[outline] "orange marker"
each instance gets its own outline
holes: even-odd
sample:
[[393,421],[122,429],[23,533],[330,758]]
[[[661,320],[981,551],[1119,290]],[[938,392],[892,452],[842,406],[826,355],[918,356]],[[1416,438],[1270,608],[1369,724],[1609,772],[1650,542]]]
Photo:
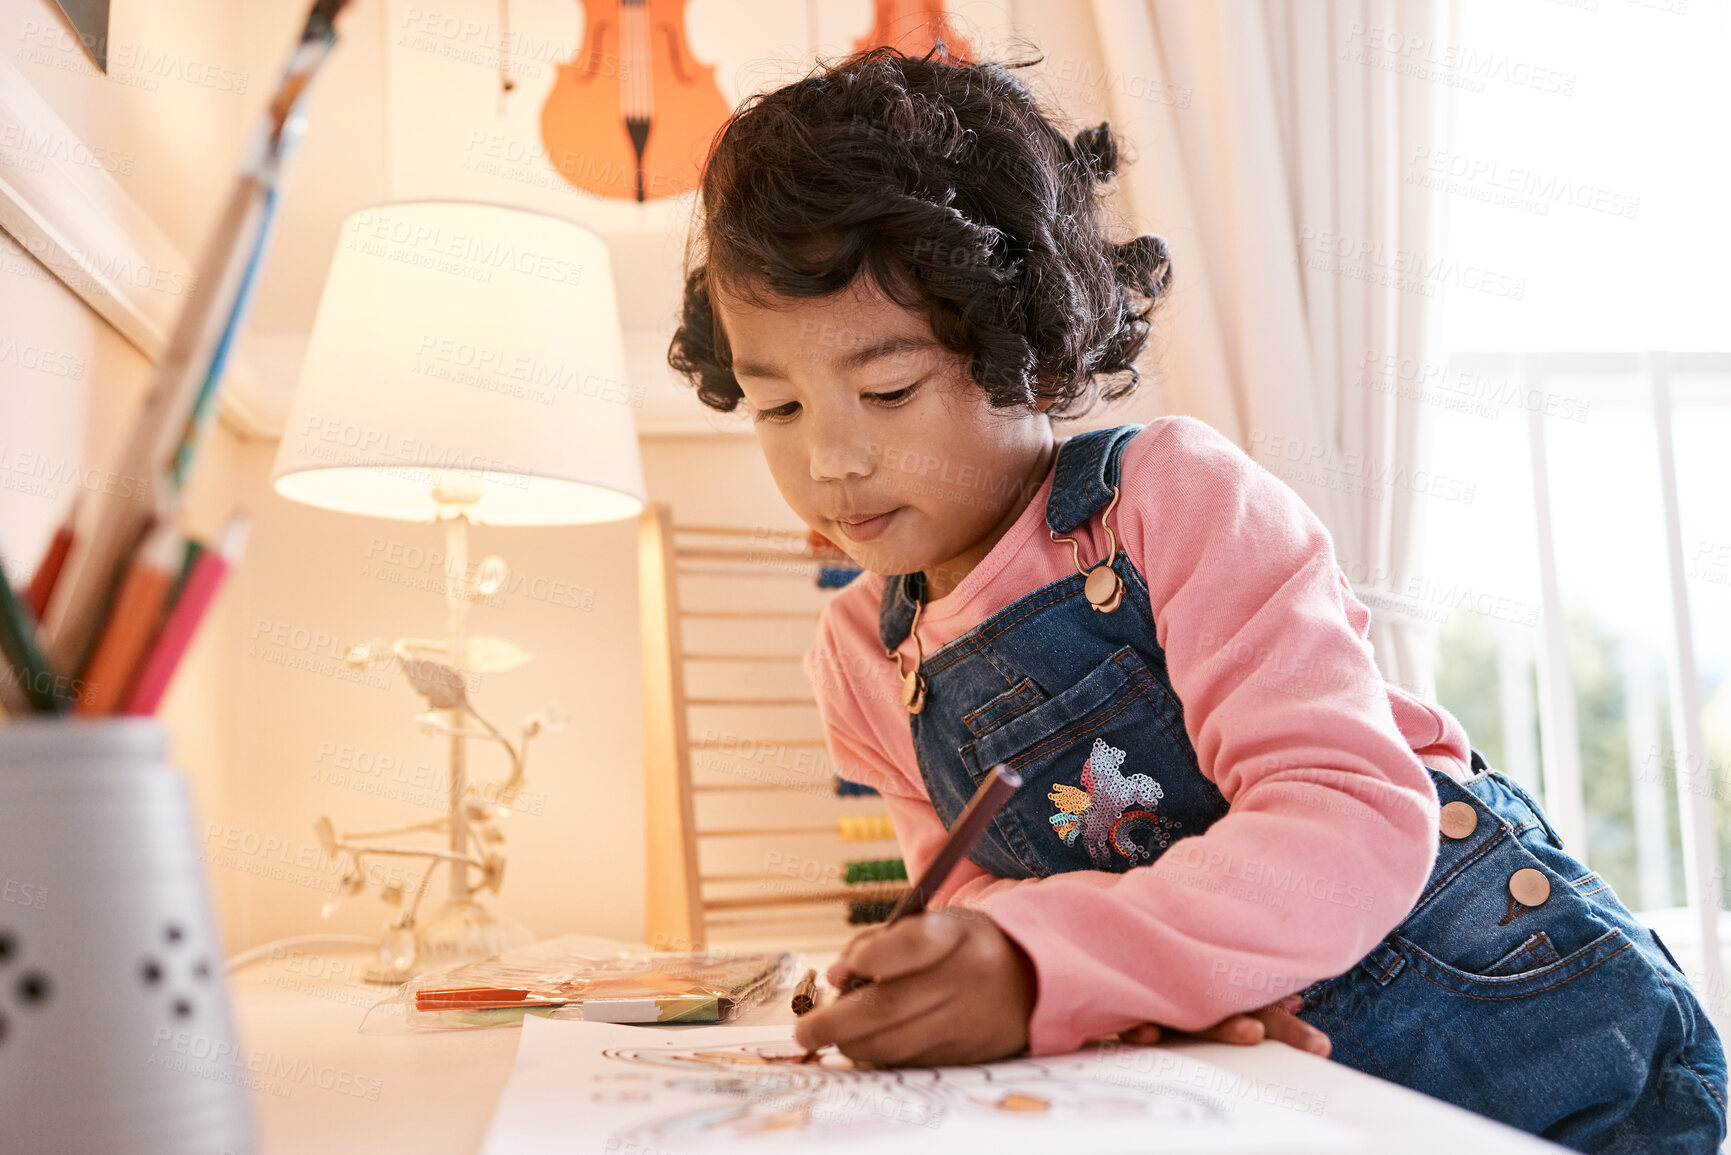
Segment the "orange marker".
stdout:
[[165,521],[151,531],[132,563],[83,677],[76,710],[80,715],[97,716],[116,713],[124,699],[134,673],[159,625],[166,599],[178,571],[184,544],[174,523]]

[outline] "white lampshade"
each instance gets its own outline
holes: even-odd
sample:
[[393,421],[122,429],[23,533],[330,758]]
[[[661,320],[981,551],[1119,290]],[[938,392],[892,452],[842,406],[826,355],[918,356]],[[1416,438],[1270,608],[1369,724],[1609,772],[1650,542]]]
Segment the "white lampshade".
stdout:
[[541,214],[479,203],[397,203],[357,212],[346,221],[322,299],[271,478],[279,494],[332,510],[404,520],[435,520],[434,488],[471,491],[470,519],[500,525],[550,525],[600,521],[635,515],[646,500],[633,416],[644,395],[628,384],[608,251],[600,236],[576,224]]

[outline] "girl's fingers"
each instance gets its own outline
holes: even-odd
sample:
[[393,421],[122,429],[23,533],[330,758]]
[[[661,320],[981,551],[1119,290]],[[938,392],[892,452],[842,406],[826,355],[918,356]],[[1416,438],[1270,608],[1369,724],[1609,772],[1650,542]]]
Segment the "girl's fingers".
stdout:
[[1291,1014],[1283,1008],[1270,1007],[1255,1013],[1257,1018],[1266,1026],[1268,1037],[1298,1049],[1326,1058],[1331,1052],[1332,1046],[1331,1041],[1325,1033]]
[[922,971],[937,965],[953,954],[966,937],[967,929],[962,918],[937,911],[911,917],[857,936],[849,942],[831,972],[841,971],[840,982],[833,978],[831,983],[839,988],[850,975],[859,975],[880,982]]
[[1120,1040],[1130,1045],[1154,1045],[1163,1037],[1201,1039],[1237,1045],[1255,1045],[1266,1039],[1280,1041],[1299,1049],[1325,1057],[1331,1052],[1331,1042],[1325,1033],[1294,1016],[1304,1005],[1299,995],[1288,995],[1275,1003],[1255,1011],[1231,1016],[1209,1028],[1196,1032],[1182,1032],[1162,1029],[1158,1024],[1146,1023],[1120,1033]]
[[795,1025],[795,1040],[810,1050],[833,1042],[853,1058],[850,1046],[855,1042],[887,1029],[892,1029],[912,1020],[929,1017],[953,999],[955,994],[947,984],[931,982],[925,975],[905,979],[887,980],[841,996],[801,1017]]
[[831,987],[840,990],[842,985],[853,972],[849,969],[849,960],[852,952],[862,944],[882,933],[885,928],[881,926],[875,926],[862,931],[851,938],[835,961],[827,970],[825,976]]
[[1260,1019],[1261,1011],[1253,1015],[1244,1014],[1234,1015],[1207,1029],[1196,1033],[1196,1037],[1207,1040],[1238,1045],[1257,1045],[1268,1035],[1264,1021]]
[[1153,1023],[1145,1023],[1119,1033],[1120,1041],[1128,1045],[1147,1046],[1154,1045],[1165,1039],[1176,1041],[1190,1039],[1240,1045],[1256,1045],[1266,1037],[1274,1037],[1273,1032],[1265,1030],[1264,1025],[1255,1018],[1247,1015],[1235,1015],[1209,1028],[1193,1032],[1169,1030]]
[[804,1016],[795,1027],[795,1038],[808,1049],[832,1042],[857,1063],[886,1066],[909,1063],[974,1062],[1003,1057],[1025,1047],[1033,994],[1019,948],[987,919],[937,910],[884,927],[875,937],[855,939],[846,958],[848,971],[874,979],[872,983]]
[[841,1051],[853,1061],[875,1067],[959,1065],[996,1059],[1013,1048],[995,1046],[992,1037],[980,1035],[978,1018],[947,999],[944,1004],[896,1025],[839,1045]]

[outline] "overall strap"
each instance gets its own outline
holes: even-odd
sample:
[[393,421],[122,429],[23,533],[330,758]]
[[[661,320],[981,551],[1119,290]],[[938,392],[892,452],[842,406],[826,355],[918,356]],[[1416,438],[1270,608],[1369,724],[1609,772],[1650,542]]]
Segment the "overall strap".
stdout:
[[[1053,533],[1067,534],[1107,507],[1118,482],[1123,448],[1144,426],[1130,424],[1079,433],[1060,444],[1044,518]],[[923,572],[886,576],[880,609],[879,633],[886,652],[894,652],[909,635],[916,610],[925,598],[925,580]]]
[[1051,532],[1067,535],[1110,504],[1119,477],[1121,456],[1125,446],[1144,426],[1129,424],[1086,432],[1069,438],[1060,446],[1053,484],[1046,507],[1046,520]]
[[925,576],[921,571],[908,574],[892,575],[885,577],[879,620],[880,639],[887,653],[893,653],[909,635],[917,608],[923,602],[925,594]]

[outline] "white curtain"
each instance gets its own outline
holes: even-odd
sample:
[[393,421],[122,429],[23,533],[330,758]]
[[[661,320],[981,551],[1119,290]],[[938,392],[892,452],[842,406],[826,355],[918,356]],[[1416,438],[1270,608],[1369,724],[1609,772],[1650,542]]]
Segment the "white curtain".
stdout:
[[1425,403],[1400,394],[1440,364],[1431,317],[1441,285],[1423,276],[1423,264],[1440,260],[1442,215],[1418,180],[1425,159],[1446,148],[1449,87],[1437,62],[1450,43],[1451,0],[1209,0],[1093,0],[1114,129],[1121,139],[1120,198],[1135,227],[1167,236],[1174,266],[1173,294],[1156,315],[1156,338],[1145,367],[1158,386],[1109,418],[1112,422],[1182,412],[1209,422],[1293,487],[1328,526],[1344,573],[1372,610],[1372,643],[1385,678],[1434,700],[1434,625],[1386,595],[1423,574],[1424,490],[1433,483],[1424,442]]

